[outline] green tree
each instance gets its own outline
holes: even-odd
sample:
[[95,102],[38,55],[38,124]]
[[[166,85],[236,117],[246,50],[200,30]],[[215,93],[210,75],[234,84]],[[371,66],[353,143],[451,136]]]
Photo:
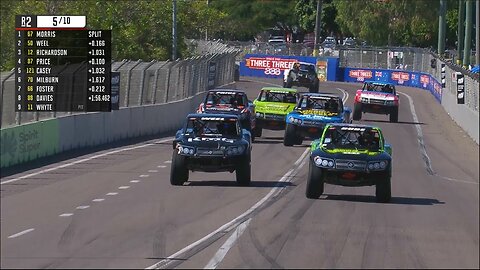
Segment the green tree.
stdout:
[[229,40],[252,40],[255,35],[269,28],[279,25],[293,25],[297,22],[291,11],[292,11],[296,2],[289,0],[246,0],[242,1],[236,0],[210,0],[210,6],[218,10],[223,12],[227,15],[222,23],[225,26],[223,31],[214,37]]
[[[314,32],[315,28],[316,15],[317,5],[317,0],[298,0],[296,4],[294,9],[297,20],[297,24],[306,32],[309,33]],[[323,37],[331,35],[337,36],[342,34],[339,26],[335,20],[337,13],[336,7],[332,1],[333,0],[323,0],[322,5],[321,18],[320,31],[320,35]]]

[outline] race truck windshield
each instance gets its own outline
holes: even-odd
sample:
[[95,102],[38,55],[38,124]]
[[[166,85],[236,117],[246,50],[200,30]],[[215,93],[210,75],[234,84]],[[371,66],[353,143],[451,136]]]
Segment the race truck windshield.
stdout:
[[341,103],[338,97],[314,97],[306,96],[308,97],[303,97],[300,104],[300,108],[303,110],[323,110],[334,113],[338,113],[341,112],[342,108],[341,107]]
[[266,102],[272,102],[289,103],[296,104],[297,100],[296,95],[292,93],[286,92],[280,92],[264,91],[260,94],[259,101]]
[[227,106],[239,107],[243,107],[247,106],[244,103],[243,93],[223,92],[218,92],[216,93],[210,92],[207,97],[207,101],[206,105],[207,107],[212,106]]
[[393,86],[386,84],[381,84],[365,83],[363,87],[363,90],[378,92],[391,93],[393,94],[394,92]]
[[347,127],[330,127],[326,132],[322,142],[322,145],[329,149],[343,149],[360,150],[379,151],[380,147],[380,136],[377,130],[369,128]]
[[217,137],[236,138],[240,136],[240,127],[237,120],[233,118],[213,117],[204,117],[200,118],[192,118],[188,121],[185,132],[185,135],[190,135],[193,137]]
[[310,65],[300,64],[299,69],[300,71],[310,73],[315,73],[315,67],[312,65]]

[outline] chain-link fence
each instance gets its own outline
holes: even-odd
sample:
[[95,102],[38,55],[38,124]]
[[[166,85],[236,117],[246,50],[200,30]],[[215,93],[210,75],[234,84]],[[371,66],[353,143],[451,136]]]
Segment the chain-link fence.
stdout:
[[465,104],[474,111],[479,111],[479,73],[475,74],[439,57],[434,53],[424,49],[414,48],[400,48],[371,48],[339,49],[340,67],[396,69],[426,73],[432,75],[441,83],[441,64],[445,64],[446,90],[455,95],[456,87],[452,81],[456,72],[463,73],[465,80]]
[[[209,88],[220,86],[233,81],[235,66],[235,60],[238,50],[227,46],[212,46],[202,55],[182,60],[170,61],[153,61],[147,62],[140,60],[136,61],[126,60],[119,62],[112,62],[111,71],[120,72],[120,93],[119,108],[165,103],[186,98],[207,90]],[[2,128],[60,116],[77,114],[73,112],[15,112],[15,76],[13,71],[1,73],[0,117]],[[72,95],[80,94],[85,95],[86,79],[81,77],[86,73],[80,71],[86,68],[86,64],[73,64],[54,68],[51,73],[59,77],[59,89],[70,89]],[[57,102],[71,102],[60,96]],[[211,69],[212,65],[216,68]]]
[[[313,54],[313,47],[304,45],[303,43],[285,43],[277,44],[265,42],[233,41],[227,41],[223,43],[216,41],[193,40],[195,41],[190,41],[192,47],[196,48],[196,53],[202,54],[208,52],[213,48],[229,48],[241,51],[237,55],[237,61],[242,61],[242,60],[246,54],[257,54],[280,55],[310,56]],[[338,51],[337,47],[325,47],[319,46],[318,56],[338,56]]]

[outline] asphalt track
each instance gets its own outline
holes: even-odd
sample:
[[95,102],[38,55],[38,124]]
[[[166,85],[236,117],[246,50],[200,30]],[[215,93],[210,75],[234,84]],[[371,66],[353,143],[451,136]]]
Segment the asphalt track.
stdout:
[[[325,192],[318,201],[305,198],[306,176],[308,165],[305,161],[309,140],[301,146],[283,147],[283,131],[265,131],[253,146],[252,159],[252,186],[237,187],[234,173],[191,173],[190,182],[180,187],[170,185],[171,136],[79,156],[1,178],[1,268],[342,268],[479,268],[479,148],[450,118],[429,92],[412,88],[398,87],[400,102],[399,123],[388,123],[388,116],[365,114],[360,122],[380,126],[393,149],[392,202],[384,204],[375,202],[375,187],[346,187],[326,185]],[[262,86],[281,84],[281,80],[245,78],[231,86],[246,90],[252,100]],[[348,97],[346,104],[352,107],[354,93],[359,84],[335,83],[321,83],[321,90]]]

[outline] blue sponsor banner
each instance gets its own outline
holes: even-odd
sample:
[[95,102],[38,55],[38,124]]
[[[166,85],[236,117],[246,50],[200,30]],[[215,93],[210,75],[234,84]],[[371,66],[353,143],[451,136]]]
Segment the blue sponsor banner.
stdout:
[[397,85],[420,88],[422,89],[429,90],[440,103],[442,91],[441,84],[433,77],[431,75],[417,72],[413,72],[402,70],[373,69],[364,68],[343,68],[343,81],[348,82],[380,81]]
[[291,68],[295,62],[305,62],[309,63],[316,64],[316,57],[300,56],[290,56],[276,55],[254,54],[246,54],[243,60],[240,64],[240,76],[248,76],[270,78],[283,78],[284,71]]

